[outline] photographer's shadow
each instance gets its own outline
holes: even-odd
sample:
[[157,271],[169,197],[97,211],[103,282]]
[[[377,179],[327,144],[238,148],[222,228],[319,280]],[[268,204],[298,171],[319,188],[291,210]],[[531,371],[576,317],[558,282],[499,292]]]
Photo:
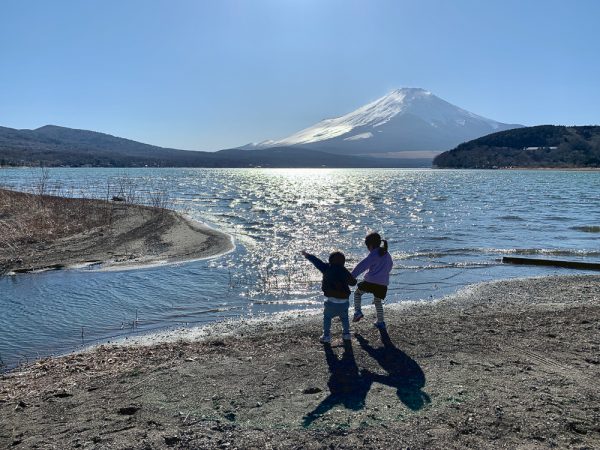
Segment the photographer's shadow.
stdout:
[[344,407],[355,411],[364,408],[367,394],[371,387],[373,380],[372,374],[369,371],[359,370],[355,360],[351,341],[344,341],[344,351],[340,360],[333,351],[331,345],[324,343],[324,350],[329,369],[330,375],[328,383],[330,394],[311,412],[304,416],[303,421],[303,426],[308,427],[318,418],[337,405],[343,405]]
[[362,349],[378,362],[381,367],[387,372],[387,375],[382,375],[370,373],[371,381],[381,383],[397,389],[397,397],[410,409],[414,411],[421,409],[424,405],[430,403],[430,398],[422,389],[425,385],[425,375],[418,363],[401,350],[396,347],[391,340],[389,335],[386,330],[380,330],[383,347],[375,348],[360,334],[355,335]]

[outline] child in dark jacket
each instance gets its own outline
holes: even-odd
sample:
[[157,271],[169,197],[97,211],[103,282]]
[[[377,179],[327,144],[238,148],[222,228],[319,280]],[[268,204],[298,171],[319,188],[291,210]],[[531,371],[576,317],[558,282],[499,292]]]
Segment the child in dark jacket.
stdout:
[[345,262],[345,256],[340,252],[334,252],[329,257],[329,263],[325,263],[315,256],[302,250],[302,255],[307,259],[323,274],[322,287],[323,292],[326,298],[324,303],[323,330],[323,334],[319,340],[323,343],[331,343],[331,322],[334,317],[339,317],[342,323],[343,335],[343,340],[351,340],[349,320],[348,314],[350,291],[349,286],[355,286],[357,281],[344,266]]

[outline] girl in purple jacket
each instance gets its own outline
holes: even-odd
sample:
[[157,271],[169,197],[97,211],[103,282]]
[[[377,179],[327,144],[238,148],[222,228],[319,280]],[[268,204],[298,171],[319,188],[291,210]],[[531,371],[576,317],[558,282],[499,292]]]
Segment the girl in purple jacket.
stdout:
[[361,308],[361,301],[363,293],[372,293],[374,297],[373,302],[375,304],[377,320],[373,325],[382,330],[386,328],[384,320],[383,305],[382,303],[386,296],[389,282],[389,277],[393,264],[391,256],[388,251],[387,241],[382,239],[378,233],[371,233],[365,239],[365,244],[369,251],[368,256],[361,261],[354,269],[351,273],[355,279],[362,273],[367,271],[362,282],[358,283],[357,288],[354,293],[354,314],[353,321],[357,322],[364,317]]

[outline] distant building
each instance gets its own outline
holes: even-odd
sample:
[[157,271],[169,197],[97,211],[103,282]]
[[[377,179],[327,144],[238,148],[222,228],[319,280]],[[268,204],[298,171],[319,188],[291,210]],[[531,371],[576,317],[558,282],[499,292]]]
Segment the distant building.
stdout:
[[539,147],[525,147],[522,149],[526,151],[545,150],[555,150],[559,147],[555,146],[543,146]]

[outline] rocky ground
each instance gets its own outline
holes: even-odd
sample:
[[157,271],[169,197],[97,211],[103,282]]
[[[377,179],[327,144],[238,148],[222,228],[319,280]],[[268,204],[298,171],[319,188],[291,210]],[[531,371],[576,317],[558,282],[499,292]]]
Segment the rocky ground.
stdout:
[[228,333],[212,333],[202,339],[182,339],[150,345],[103,346],[88,352],[42,361],[4,375],[0,380],[0,448],[76,448],[119,449],[184,448],[412,448],[487,448],[526,449],[559,448],[600,449],[600,277],[584,276],[505,281],[479,285],[445,300],[387,307],[388,334],[381,334],[369,323],[374,311],[368,310],[366,319],[355,325],[352,344],[344,346],[339,336],[330,347],[319,344],[320,316],[293,317],[275,322],[230,324]]

